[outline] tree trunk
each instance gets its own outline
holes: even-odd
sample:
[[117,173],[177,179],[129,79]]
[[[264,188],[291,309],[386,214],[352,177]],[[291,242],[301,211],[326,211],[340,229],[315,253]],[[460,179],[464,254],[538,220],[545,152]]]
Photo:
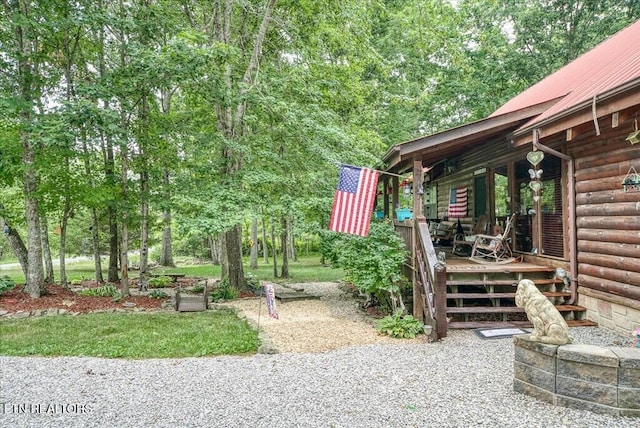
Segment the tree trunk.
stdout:
[[148,280],[149,276],[148,267],[148,214],[149,210],[148,199],[149,190],[148,181],[149,180],[148,176],[145,156],[146,156],[145,152],[141,153],[143,166],[143,170],[140,174],[141,198],[141,223],[140,227],[141,231],[140,242],[140,265],[139,286],[139,290],[148,290]]
[[282,258],[281,278],[289,278],[288,263],[288,256],[287,252],[288,242],[289,241],[288,236],[288,225],[287,216],[283,215],[281,218],[281,224],[282,228],[281,233]]
[[226,244],[227,238],[226,240],[226,235],[223,231],[220,235],[220,250],[221,272],[221,278],[226,278],[229,274],[229,266],[227,249]]
[[251,239],[251,243],[250,266],[251,269],[258,269],[258,264],[257,260],[258,258],[258,231],[257,233],[258,225],[258,220],[255,216],[252,218]]
[[101,264],[100,244],[99,237],[99,223],[97,211],[95,208],[91,208],[92,218],[92,228],[91,226],[93,252],[95,273],[95,280],[99,283],[103,283],[104,281]]
[[266,224],[266,218],[264,214],[264,208],[262,208],[262,234],[263,256],[263,260],[265,264],[269,264],[268,253],[267,229]]
[[162,213],[163,232],[162,237],[162,248],[161,252],[160,265],[174,267],[175,265],[172,256],[172,242],[171,223],[172,219],[170,199],[171,200],[170,180],[169,171],[165,168],[163,171],[163,189],[164,197]]
[[220,242],[219,238],[209,235],[207,239],[209,245],[211,258],[212,262],[215,266],[219,266],[221,264],[220,257],[221,253],[220,248]]
[[42,215],[40,220],[41,232],[41,236],[43,248],[43,255],[45,270],[45,283],[51,284],[55,283],[55,278],[52,258],[50,246],[48,236],[48,225],[46,216]]
[[245,279],[242,260],[242,255],[241,238],[242,230],[240,225],[236,225],[231,229],[227,231],[225,235],[226,243],[228,266],[229,264],[228,273],[229,283],[241,292],[250,291],[249,287]]
[[4,235],[7,239],[9,245],[13,253],[19,262],[25,277],[26,278],[28,274],[28,252],[22,239],[16,230],[8,225],[2,217],[0,217],[0,230],[2,230]]
[[296,248],[295,245],[294,223],[294,218],[292,215],[289,219],[289,232],[290,254],[291,258],[294,262],[298,261]]
[[[70,190],[69,189],[68,182],[65,182],[64,189],[64,205],[61,225],[59,261],[60,275],[60,283],[63,288],[68,288],[68,284],[66,272],[66,263],[65,259],[66,255],[66,243],[68,224],[68,220],[71,214]],[[70,171],[69,162],[69,158],[65,157],[66,171],[68,175]]]
[[274,278],[278,278],[277,252],[276,247],[276,237],[273,218],[271,224],[271,238],[272,246],[273,266],[273,270]]
[[[128,220],[129,216],[128,209],[126,206],[126,202],[128,195],[127,189],[128,177],[128,148],[126,140],[121,147],[122,166],[121,177],[121,196],[123,204],[121,213],[122,221],[121,231],[120,254],[121,286],[121,296],[130,296],[129,285],[128,270],[129,266],[128,253]],[[121,113],[123,126],[125,124],[126,120],[124,116],[124,112]]]

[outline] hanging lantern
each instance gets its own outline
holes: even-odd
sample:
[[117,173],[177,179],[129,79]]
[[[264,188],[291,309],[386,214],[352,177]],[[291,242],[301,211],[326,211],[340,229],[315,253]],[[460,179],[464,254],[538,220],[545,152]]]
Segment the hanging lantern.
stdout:
[[622,182],[622,187],[625,192],[640,192],[640,176],[637,172],[633,166],[631,166],[627,174]]
[[637,143],[640,142],[640,130],[638,130],[638,124],[637,120],[638,119],[634,120],[634,131],[628,135],[625,141],[629,141],[632,145]]

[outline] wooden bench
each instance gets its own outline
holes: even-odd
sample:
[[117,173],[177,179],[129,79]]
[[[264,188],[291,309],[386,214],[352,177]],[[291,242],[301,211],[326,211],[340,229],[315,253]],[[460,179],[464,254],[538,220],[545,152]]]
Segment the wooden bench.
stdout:
[[208,301],[209,297],[208,284],[205,283],[203,293],[202,295],[183,295],[180,286],[175,287],[175,309],[179,312],[194,312],[205,311],[209,308]]

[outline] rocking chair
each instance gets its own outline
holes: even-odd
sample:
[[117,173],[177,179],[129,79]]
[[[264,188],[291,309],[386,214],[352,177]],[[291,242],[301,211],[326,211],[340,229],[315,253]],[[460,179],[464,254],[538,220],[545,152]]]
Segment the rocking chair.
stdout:
[[485,233],[487,228],[489,219],[487,215],[484,214],[479,216],[477,222],[470,235],[466,235],[463,233],[457,233],[454,238],[452,248],[452,253],[458,255],[469,255],[474,244],[477,235]]
[[504,231],[502,234],[494,235],[496,236],[483,234],[477,235],[473,246],[470,258],[473,259],[484,258],[488,258],[497,263],[506,261],[513,256],[512,252],[509,245],[509,237],[513,221],[516,214],[511,215],[513,216],[507,218]]

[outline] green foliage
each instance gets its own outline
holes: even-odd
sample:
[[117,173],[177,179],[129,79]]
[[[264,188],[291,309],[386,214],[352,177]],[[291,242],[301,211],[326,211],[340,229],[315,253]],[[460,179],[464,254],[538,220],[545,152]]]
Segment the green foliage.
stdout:
[[336,254],[338,265],[344,269],[346,279],[363,292],[373,295],[384,305],[391,308],[391,298],[400,294],[400,286],[405,280],[401,271],[402,266],[407,256],[403,241],[399,238],[390,222],[383,222],[372,222],[369,235],[364,237],[342,234],[339,238],[335,238],[333,250]]
[[415,338],[416,335],[424,332],[422,323],[411,315],[402,316],[402,311],[396,311],[393,315],[389,315],[379,320],[376,320],[376,329],[382,334],[397,338]]
[[79,291],[78,294],[83,296],[98,297],[116,297],[120,295],[119,291],[114,285],[110,284],[106,284],[102,286],[95,288],[91,288]]
[[154,277],[149,279],[148,282],[149,287],[154,288],[164,288],[168,286],[172,281],[172,278],[167,276],[160,276],[158,277]]
[[257,333],[245,320],[240,320],[232,311],[207,311],[195,313],[164,313],[92,314],[76,316],[72,320],[67,316],[41,317],[2,321],[3,338],[0,342],[0,355],[28,356],[32,355],[55,356],[87,356],[107,358],[179,358],[215,355],[229,355],[255,353],[259,344]]
[[204,285],[199,283],[198,283],[191,288],[191,292],[195,294],[202,293],[204,290]]
[[232,286],[227,278],[226,278],[217,283],[216,287],[212,290],[211,295],[211,299],[215,302],[223,300],[232,300],[238,297],[238,292],[236,288]]
[[159,290],[152,290],[148,295],[148,297],[158,299],[164,299],[168,298],[168,294],[163,291]]
[[9,277],[7,275],[3,275],[5,276],[0,277],[0,295],[4,292],[13,289],[15,285],[14,281]]

